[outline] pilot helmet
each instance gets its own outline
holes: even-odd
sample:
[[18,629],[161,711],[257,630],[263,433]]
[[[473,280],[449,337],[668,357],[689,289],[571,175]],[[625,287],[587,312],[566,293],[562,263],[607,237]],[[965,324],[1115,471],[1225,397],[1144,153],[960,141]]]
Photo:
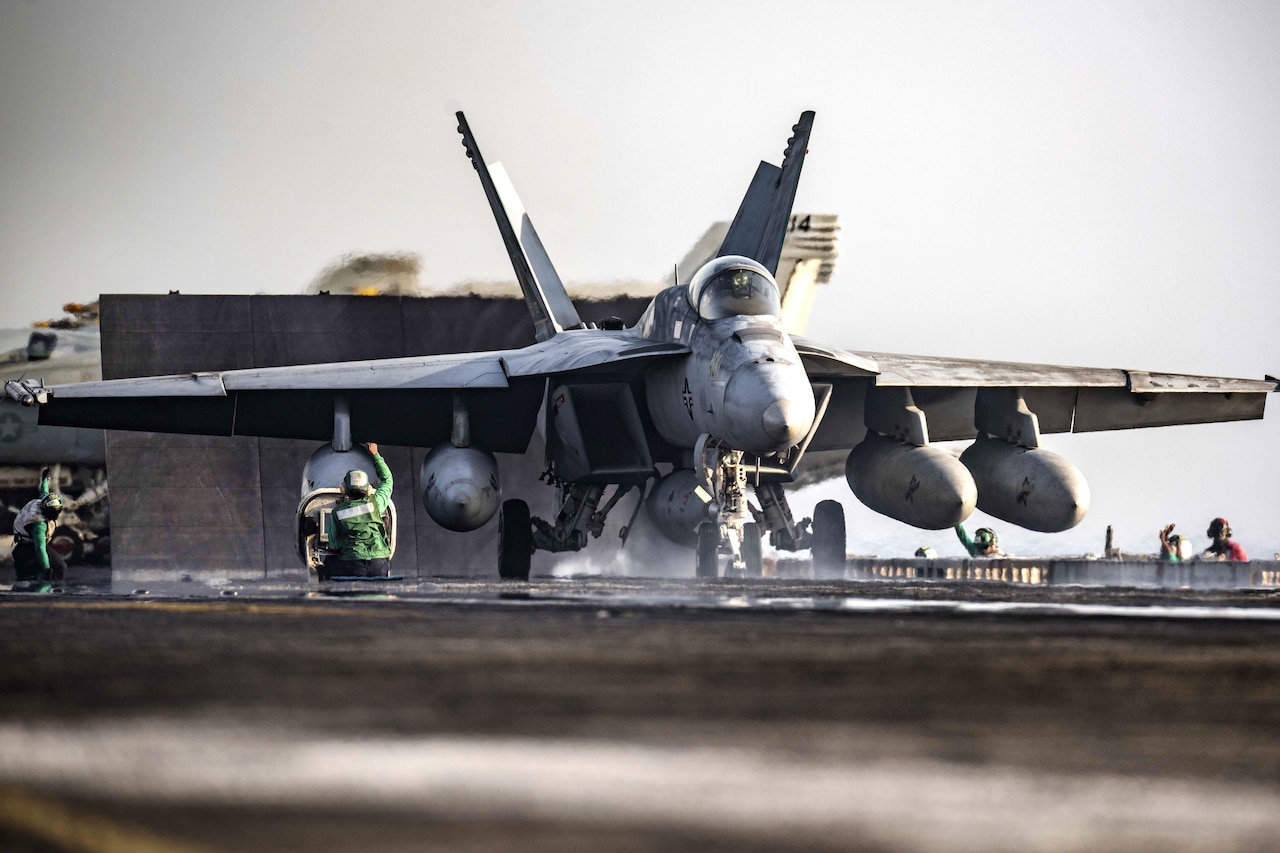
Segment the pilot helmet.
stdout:
[[61,513],[64,507],[64,502],[60,495],[55,493],[51,493],[40,499],[39,506],[42,513],[48,520],[56,519]]
[[368,475],[364,470],[354,469],[347,472],[343,480],[343,490],[350,494],[357,494],[366,495],[370,494],[373,490],[370,484]]
[[974,541],[977,546],[981,548],[994,548],[998,547],[998,538],[995,532],[989,528],[983,527],[974,532]]
[[1226,519],[1220,517],[1214,519],[1209,526],[1206,535],[1215,540],[1221,535],[1224,538],[1229,539],[1232,535],[1232,531]]

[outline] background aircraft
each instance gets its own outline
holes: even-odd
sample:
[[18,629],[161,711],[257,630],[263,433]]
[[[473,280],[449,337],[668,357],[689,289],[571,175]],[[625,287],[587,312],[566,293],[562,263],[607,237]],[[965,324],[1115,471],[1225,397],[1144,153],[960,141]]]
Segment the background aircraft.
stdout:
[[[788,141],[781,167],[760,163],[715,259],[657,296],[635,329],[585,328],[501,165],[486,166],[460,112],[460,132],[481,179],[533,319],[538,343],[523,350],[132,379],[45,388],[10,382],[5,389],[14,400],[42,403],[41,423],[210,434],[333,439],[312,461],[350,452],[351,438],[434,448],[423,463],[423,500],[431,517],[448,529],[474,530],[497,512],[500,490],[493,451],[521,452],[536,426],[547,434],[547,481],[561,497],[553,520],[530,519],[525,502],[513,498],[502,505],[499,569],[505,577],[527,577],[531,549],[580,550],[624,494],[647,483],[650,514],[671,539],[695,542],[699,575],[715,575],[723,552],[733,570],[759,574],[763,534],[779,549],[813,548],[818,570],[834,571],[844,559],[844,518],[839,504],[824,502],[810,519],[794,522],[783,489],[808,451],[849,450],[845,473],[855,494],[872,509],[920,528],[942,529],[963,521],[977,504],[991,514],[1032,530],[1065,531],[1083,519],[1090,499],[1082,477],[1066,460],[1040,447],[1041,434],[1259,418],[1275,382],[843,351],[793,339],[782,326],[779,290],[773,280],[790,217],[814,114],[804,113]],[[932,441],[976,439],[960,459]]]
[[[52,468],[55,487],[67,500],[52,545],[71,564],[86,558],[99,562],[109,557],[110,535],[103,431],[39,425],[35,409],[6,406],[0,413],[0,556],[8,556],[12,546],[12,523],[21,507],[37,493],[43,467]],[[51,384],[97,381],[102,378],[96,303],[85,305],[73,303],[63,306],[67,316],[26,328],[0,330],[0,382],[37,377]]]

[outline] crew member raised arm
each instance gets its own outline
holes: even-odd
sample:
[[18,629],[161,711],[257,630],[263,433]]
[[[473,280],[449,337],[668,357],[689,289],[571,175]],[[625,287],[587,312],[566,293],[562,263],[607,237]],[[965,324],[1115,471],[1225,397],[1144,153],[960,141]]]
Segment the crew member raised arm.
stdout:
[[998,548],[998,538],[993,530],[985,527],[979,528],[971,539],[963,524],[957,524],[954,530],[970,557],[980,557],[995,558],[1007,556]]

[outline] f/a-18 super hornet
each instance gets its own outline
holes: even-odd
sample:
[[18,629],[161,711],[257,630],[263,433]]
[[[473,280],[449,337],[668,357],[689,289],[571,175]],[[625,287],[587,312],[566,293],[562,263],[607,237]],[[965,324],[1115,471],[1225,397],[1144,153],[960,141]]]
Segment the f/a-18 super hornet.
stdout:
[[[535,327],[536,344],[513,350],[201,373],[49,386],[26,381],[6,384],[8,397],[41,407],[40,423],[154,431],[324,440],[303,479],[349,467],[353,436],[386,444],[430,447],[420,474],[426,511],[449,530],[474,531],[499,512],[499,570],[502,577],[527,578],[533,551],[577,551],[599,534],[623,495],[640,490],[631,521],[643,506],[666,537],[696,549],[696,574],[761,573],[763,536],[778,550],[811,549],[818,574],[839,572],[845,553],[844,513],[837,501],[822,502],[811,519],[794,520],[784,490],[810,456],[846,452],[845,473],[855,496],[876,511],[917,527],[939,530],[962,522],[975,507],[1011,523],[1046,533],[1069,529],[1082,519],[1090,501],[1084,478],[1067,460],[1041,447],[1041,433],[1091,431],[1259,418],[1277,382],[848,351],[830,348],[788,334],[779,319],[780,301],[775,276],[791,213],[814,116],[805,111],[793,128],[780,165],[760,162],[715,258],[656,296],[635,326],[583,323],[501,164],[487,165],[462,113],[458,129],[496,219]],[[495,452],[524,453],[536,429],[546,442],[545,482],[559,494],[554,519],[531,518],[526,501],[502,498]],[[972,441],[960,457],[934,441]]]

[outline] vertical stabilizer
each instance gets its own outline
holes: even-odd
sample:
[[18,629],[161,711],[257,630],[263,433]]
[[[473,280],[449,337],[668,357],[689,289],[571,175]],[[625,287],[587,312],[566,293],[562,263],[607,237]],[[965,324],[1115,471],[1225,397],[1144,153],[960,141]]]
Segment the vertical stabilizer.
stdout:
[[547,340],[562,330],[584,328],[575,308],[509,178],[499,162],[487,166],[462,112],[457,112],[458,128],[468,155],[477,171],[508,253],[535,327],[537,341]]
[[815,114],[806,110],[792,129],[793,134],[787,143],[781,168],[761,161],[717,256],[742,255],[753,259],[776,273]]

